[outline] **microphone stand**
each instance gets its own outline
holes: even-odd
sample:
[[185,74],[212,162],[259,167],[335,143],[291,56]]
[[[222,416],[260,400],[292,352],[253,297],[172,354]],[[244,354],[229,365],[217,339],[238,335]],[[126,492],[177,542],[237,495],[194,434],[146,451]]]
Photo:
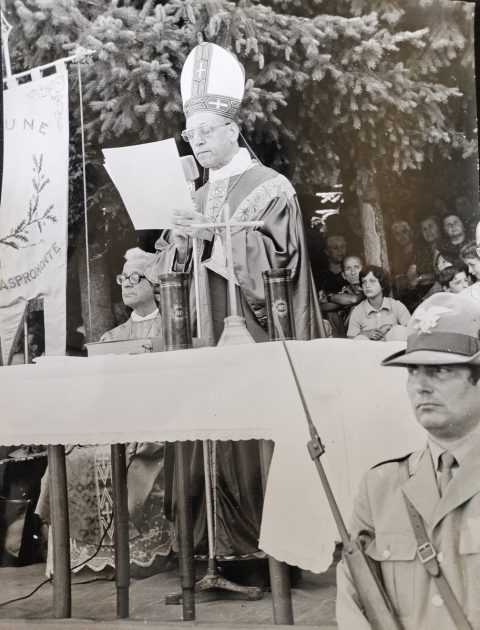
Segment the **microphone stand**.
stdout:
[[[262,588],[251,586],[242,586],[222,576],[215,552],[214,499],[214,478],[212,482],[212,460],[215,461],[214,444],[209,440],[203,440],[203,451],[205,486],[207,535],[208,543],[208,564],[207,573],[195,585],[195,592],[199,592],[211,590],[220,590],[245,594],[250,601],[259,600],[263,598],[264,593]],[[250,226],[257,227],[264,225],[264,221],[240,222],[235,222],[230,219],[229,206],[225,206],[225,222],[192,224],[191,228],[210,228],[214,229],[223,228],[226,232],[229,303],[231,315],[225,319],[225,329],[218,345],[230,345],[230,343],[255,343],[246,328],[244,318],[239,318],[237,314],[236,291],[234,278],[233,257],[231,234],[232,226],[245,228]],[[198,257],[199,252],[198,239],[193,237],[193,271],[195,286],[195,296],[198,339],[202,338],[202,325],[200,303]],[[165,604],[179,604],[182,599],[182,592],[167,595],[165,599]],[[229,324],[233,325],[234,335],[233,339],[227,334]],[[238,336],[239,328],[243,328]],[[243,326],[239,320],[243,320]]]

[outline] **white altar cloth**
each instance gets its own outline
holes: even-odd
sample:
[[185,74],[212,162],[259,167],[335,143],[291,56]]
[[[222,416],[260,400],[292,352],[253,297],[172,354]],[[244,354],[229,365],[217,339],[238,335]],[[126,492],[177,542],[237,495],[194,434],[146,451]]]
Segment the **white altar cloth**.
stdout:
[[[34,365],[0,367],[0,442],[4,444],[81,444],[138,441],[168,441],[192,439],[274,439],[275,447],[266,493],[259,546],[267,553],[279,559],[319,573],[329,567],[337,534],[314,464],[310,459],[306,446],[309,436],[303,410],[281,342],[127,356],[107,355],[88,358],[68,357],[48,357]],[[403,344],[327,339],[307,342],[293,341],[288,344],[310,411],[326,449],[322,460],[343,513],[347,518],[362,472],[380,461],[400,456],[423,445],[426,436],[414,420],[405,391],[406,369],[379,367],[381,359],[399,349]]]

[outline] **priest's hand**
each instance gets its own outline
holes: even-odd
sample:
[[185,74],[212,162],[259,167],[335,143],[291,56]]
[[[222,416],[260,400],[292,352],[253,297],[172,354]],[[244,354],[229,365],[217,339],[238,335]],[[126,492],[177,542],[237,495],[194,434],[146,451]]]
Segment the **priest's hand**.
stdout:
[[191,237],[211,241],[214,235],[214,232],[212,228],[205,228],[197,227],[193,228],[191,225],[205,223],[211,223],[210,219],[206,217],[202,214],[194,210],[175,210],[172,219],[173,229],[181,231]]

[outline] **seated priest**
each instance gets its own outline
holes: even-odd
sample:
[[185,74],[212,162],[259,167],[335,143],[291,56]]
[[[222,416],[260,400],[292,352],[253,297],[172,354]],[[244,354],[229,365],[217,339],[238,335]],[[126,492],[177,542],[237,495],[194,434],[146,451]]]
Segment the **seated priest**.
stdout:
[[[173,218],[174,230],[163,234],[156,244],[157,254],[155,262],[147,271],[147,276],[155,283],[164,272],[190,270],[192,266],[192,237],[198,240],[199,309],[202,328],[196,334],[211,345],[218,343],[223,331],[225,318],[230,315],[225,230],[191,226],[201,223],[210,224],[229,220],[246,223],[245,228],[232,228],[232,245],[237,314],[244,317],[251,337],[257,342],[268,341],[266,304],[262,272],[278,268],[291,269],[296,338],[306,340],[319,337],[320,311],[312,279],[302,218],[295,190],[284,176],[263,165],[239,144],[240,131],[237,119],[245,87],[244,69],[232,53],[212,43],[202,43],[194,48],[187,57],[181,75],[181,91],[186,123],[182,137],[189,144],[196,159],[206,172],[206,183],[194,193],[195,210],[178,209]],[[258,444],[252,440],[239,442],[217,442],[213,454],[215,516],[215,556],[243,557],[258,553],[258,542],[263,500]],[[199,555],[207,553],[202,448],[197,444],[192,463],[192,494],[195,523],[195,550]],[[258,227],[246,225],[250,221],[263,221],[265,225]]]
[[116,276],[117,283],[121,286],[123,304],[132,309],[129,319],[115,328],[103,334],[100,340],[102,342],[143,338],[162,337],[161,316],[155,298],[154,287],[145,275],[145,268],[151,264],[155,256],[144,251],[139,248],[135,248],[127,251],[125,255],[125,262],[122,273]]
[[[114,568],[113,505],[110,445],[74,446],[68,451],[66,459],[70,525],[70,553],[72,570],[78,570],[87,567],[95,572]],[[171,553],[173,526],[164,516],[164,443],[131,443],[126,446],[127,463],[128,506],[130,521],[130,551],[131,573],[133,577],[141,577],[172,568]],[[124,323],[103,335],[100,341],[116,341],[138,338],[147,338],[161,335],[161,317],[154,298],[154,288],[144,275],[146,266],[155,257],[137,248],[127,251],[122,273],[117,276],[117,282],[122,286],[122,298],[125,304],[132,309],[131,317]],[[50,523],[48,470],[42,481],[42,489],[36,512],[45,523]],[[48,546],[47,576],[53,572],[51,545]]]

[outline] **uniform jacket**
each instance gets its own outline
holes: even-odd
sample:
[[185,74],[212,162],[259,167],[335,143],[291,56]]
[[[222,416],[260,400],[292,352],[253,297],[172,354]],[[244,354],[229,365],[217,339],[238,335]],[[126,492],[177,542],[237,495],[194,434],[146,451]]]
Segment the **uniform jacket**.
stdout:
[[[358,496],[355,502],[350,531],[354,537],[363,529],[376,536],[367,549],[367,554],[379,563],[386,590],[406,630],[455,630],[455,626],[430,577],[416,556],[417,543],[413,533],[403,497],[405,493],[423,518],[429,537],[439,555],[440,565],[473,628],[480,629],[480,439],[476,443],[459,468],[441,498],[429,449],[411,454],[408,458],[409,480],[400,475],[401,461],[388,462],[371,469],[363,478]],[[359,630],[371,628],[363,614],[346,565],[343,560],[338,566],[337,618],[340,630]]]

